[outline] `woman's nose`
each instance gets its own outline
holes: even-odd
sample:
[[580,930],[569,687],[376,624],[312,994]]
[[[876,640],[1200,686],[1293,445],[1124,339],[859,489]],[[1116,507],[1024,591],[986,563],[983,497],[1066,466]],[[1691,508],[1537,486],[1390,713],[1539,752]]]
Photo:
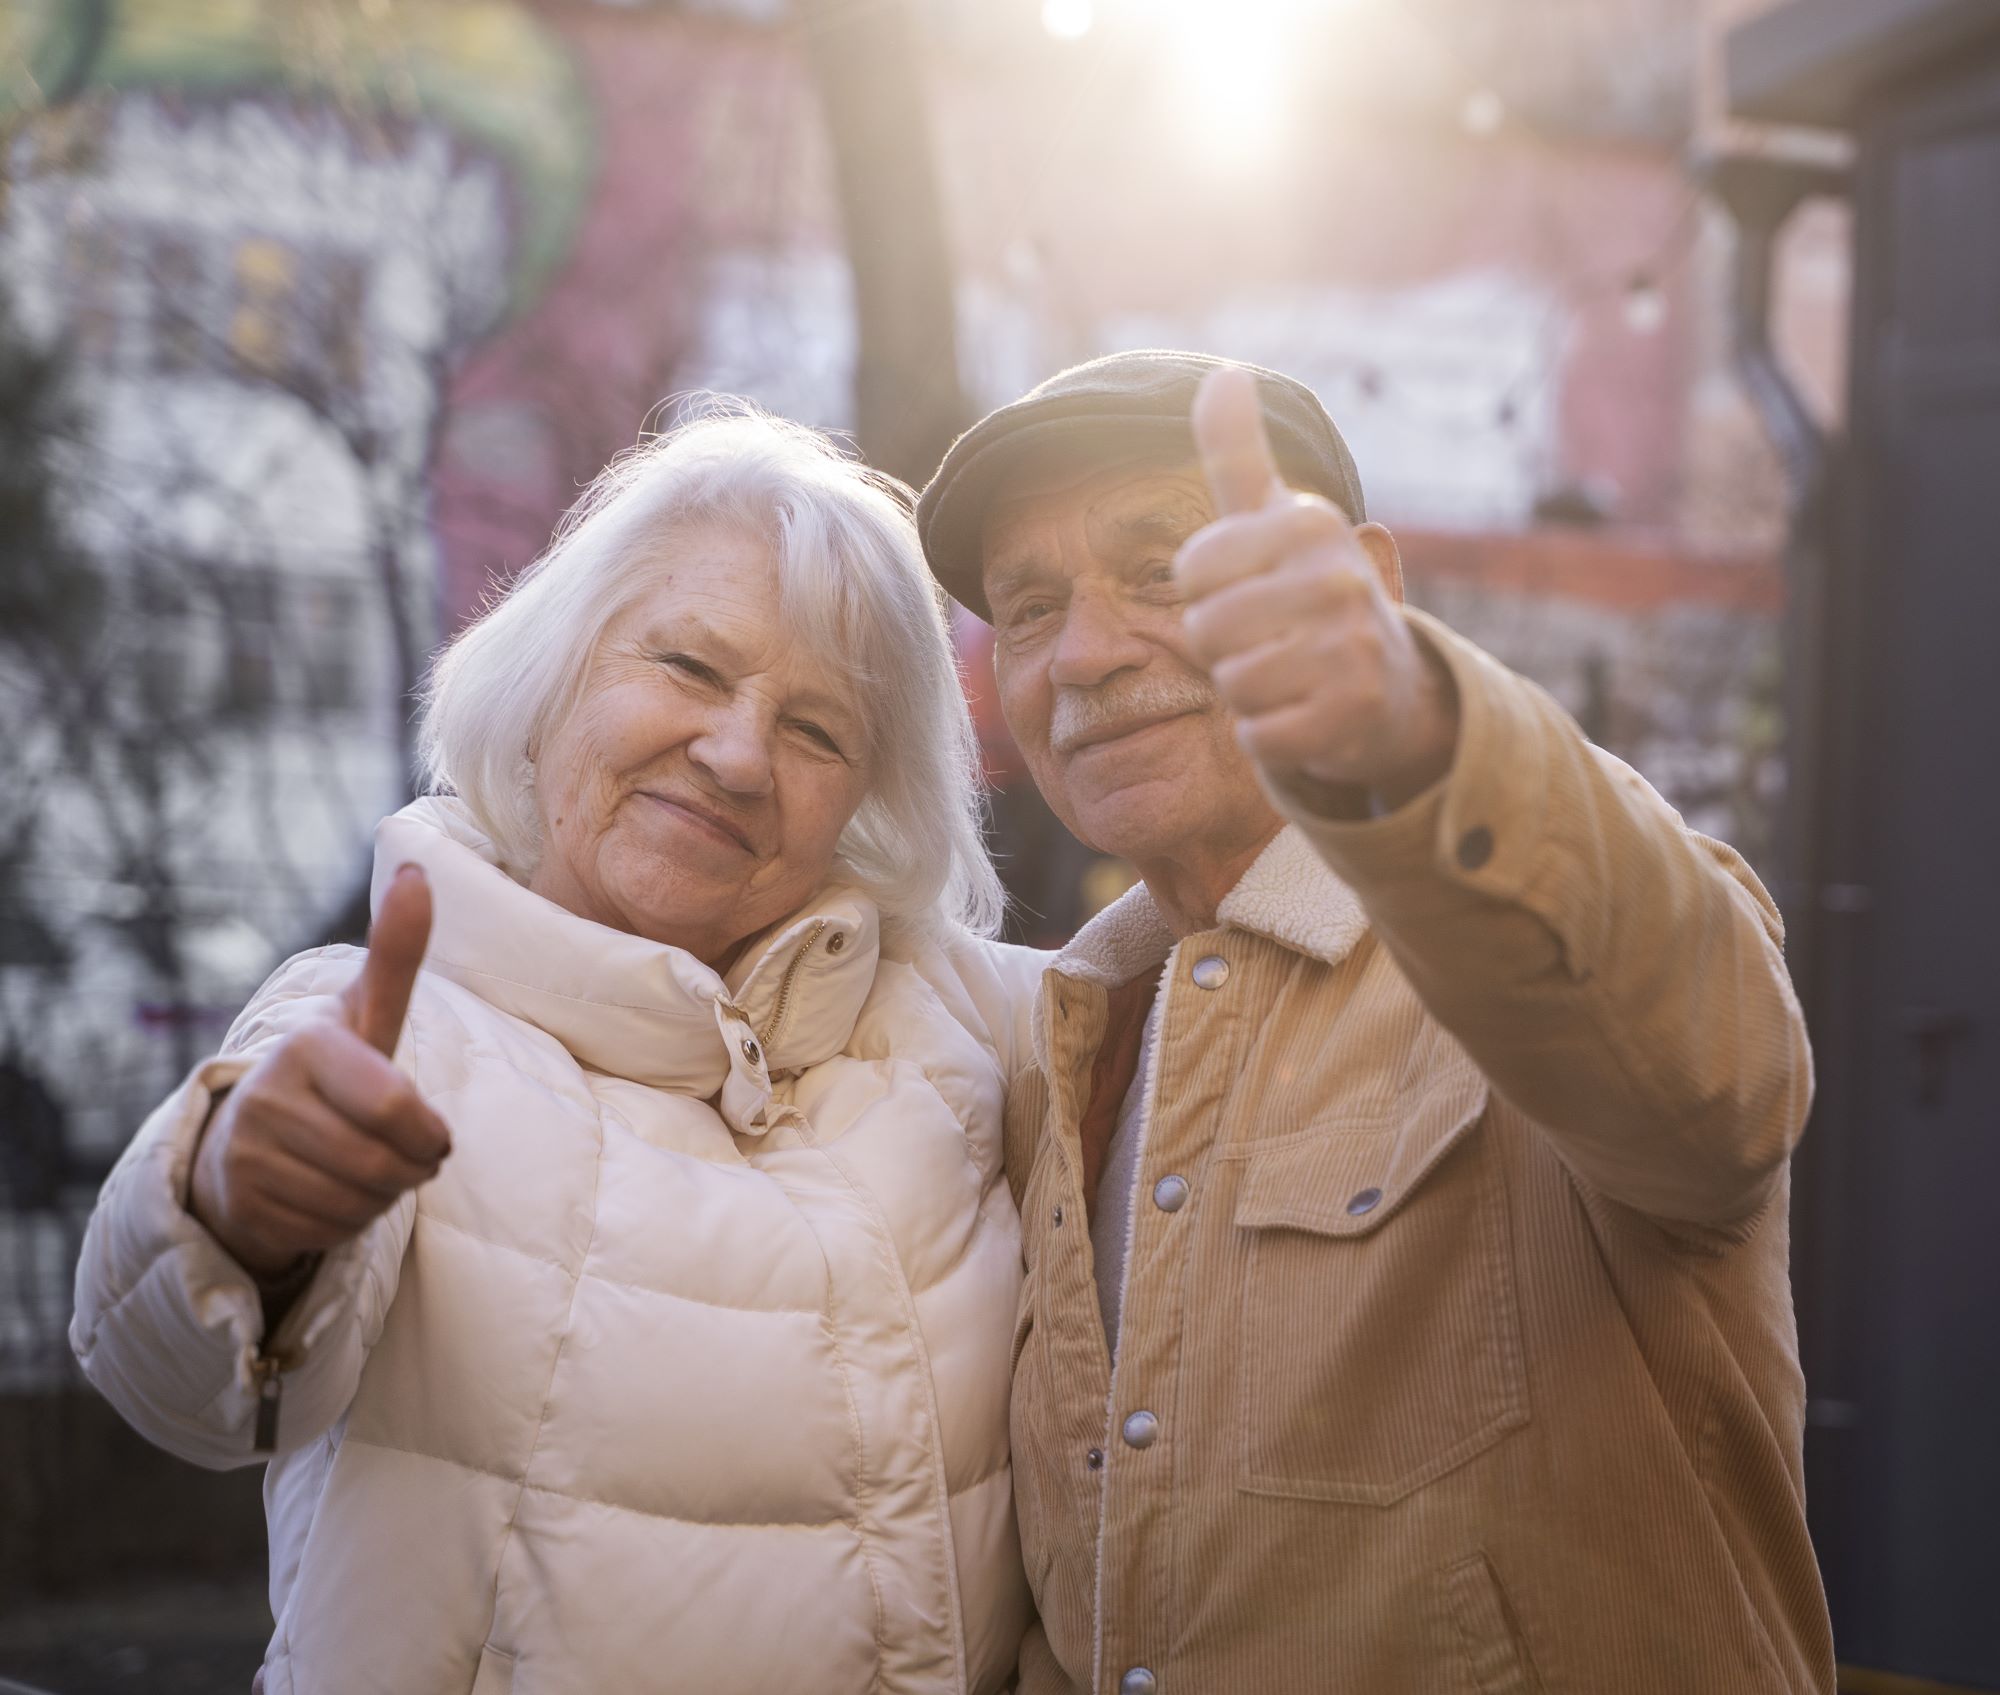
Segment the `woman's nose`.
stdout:
[[747,702],[713,713],[689,746],[689,755],[725,792],[755,798],[770,792],[773,780],[773,740],[776,726]]

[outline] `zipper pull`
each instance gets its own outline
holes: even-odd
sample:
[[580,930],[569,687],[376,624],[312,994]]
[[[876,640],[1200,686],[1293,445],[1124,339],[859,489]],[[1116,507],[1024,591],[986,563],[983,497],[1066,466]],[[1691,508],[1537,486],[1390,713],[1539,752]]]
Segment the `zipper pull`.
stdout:
[[267,1355],[260,1355],[252,1364],[257,1403],[253,1452],[266,1454],[275,1453],[282,1388],[282,1365],[277,1359]]

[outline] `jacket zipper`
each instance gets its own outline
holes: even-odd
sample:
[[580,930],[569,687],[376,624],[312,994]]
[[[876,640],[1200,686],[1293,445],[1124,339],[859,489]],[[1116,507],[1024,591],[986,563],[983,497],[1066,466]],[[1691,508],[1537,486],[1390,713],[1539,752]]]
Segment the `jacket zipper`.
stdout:
[[287,1362],[276,1354],[260,1353],[250,1366],[256,1398],[256,1409],[253,1453],[275,1454],[282,1392],[282,1375]]
[[808,955],[828,925],[826,919],[816,919],[812,923],[805,940],[789,963],[781,980],[772,1016],[758,1037],[767,1055],[786,1018],[795,981]]

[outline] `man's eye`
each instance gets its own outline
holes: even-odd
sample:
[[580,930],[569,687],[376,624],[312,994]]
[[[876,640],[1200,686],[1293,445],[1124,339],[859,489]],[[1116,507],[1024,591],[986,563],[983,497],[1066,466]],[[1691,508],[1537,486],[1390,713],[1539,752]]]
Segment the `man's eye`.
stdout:
[[1017,625],[1033,621],[1050,614],[1055,610],[1053,603],[1043,600],[1032,600],[1023,603],[1016,607],[1009,616],[1009,625]]

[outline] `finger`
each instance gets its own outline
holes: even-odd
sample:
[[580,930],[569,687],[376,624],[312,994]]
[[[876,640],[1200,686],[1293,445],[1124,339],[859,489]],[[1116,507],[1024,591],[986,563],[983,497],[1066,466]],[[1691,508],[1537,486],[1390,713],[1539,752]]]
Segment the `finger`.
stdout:
[[1238,367],[1223,366],[1209,372],[1202,380],[1193,402],[1191,419],[1197,450],[1219,515],[1256,510],[1284,491],[1269,438],[1254,375]]
[[1249,755],[1268,768],[1281,771],[1300,770],[1327,781],[1358,781],[1378,724],[1368,713],[1357,711],[1343,713],[1319,699],[1310,699],[1236,721],[1237,741]]
[[357,1129],[382,1140],[418,1164],[434,1164],[450,1153],[451,1137],[443,1119],[422,1100],[411,1080],[388,1059],[350,1032],[331,1025],[299,1035],[301,1057],[311,1088],[332,1110]]
[[355,1225],[316,1216],[277,1198],[259,1197],[255,1203],[255,1218],[248,1226],[255,1240],[269,1247],[271,1260],[282,1263],[296,1260],[301,1254],[325,1252],[355,1238],[372,1218]]
[[1212,666],[1210,676],[1228,709],[1239,718],[1255,716],[1324,695],[1330,686],[1325,649],[1297,638],[1284,637],[1232,655]]
[[1319,554],[1237,582],[1184,609],[1183,630],[1196,655],[1212,666],[1232,655],[1287,638],[1312,640],[1330,653],[1342,642],[1376,623],[1377,613],[1371,581],[1336,555]]
[[284,1149],[275,1147],[264,1150],[249,1181],[256,1203],[267,1208],[283,1209],[309,1224],[344,1233],[341,1240],[356,1233],[393,1204],[395,1195],[383,1195],[349,1182],[316,1167]]
[[1173,563],[1177,581],[1189,601],[1198,600],[1246,578],[1267,572],[1291,558],[1315,551],[1339,556],[1352,567],[1364,559],[1343,514],[1323,497],[1287,492],[1280,500],[1253,512],[1234,514],[1207,525],[1182,544]]
[[399,1147],[350,1123],[316,1095],[285,1099],[262,1113],[271,1140],[278,1148],[335,1180],[389,1200],[435,1176],[440,1164],[409,1157]]
[[428,941],[432,918],[432,897],[427,879],[419,866],[405,865],[392,877],[370,930],[366,955],[360,974],[340,996],[350,1026],[380,1054],[394,1055]]

